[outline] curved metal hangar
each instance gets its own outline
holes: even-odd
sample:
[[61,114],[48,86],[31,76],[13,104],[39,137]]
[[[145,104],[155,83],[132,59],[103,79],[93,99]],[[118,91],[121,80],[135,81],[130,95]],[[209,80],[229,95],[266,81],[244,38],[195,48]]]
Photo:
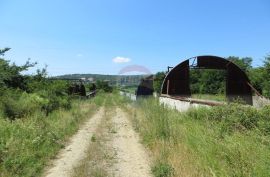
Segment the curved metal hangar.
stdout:
[[189,74],[190,68],[207,69],[214,69],[225,70],[227,74],[226,75],[226,96],[229,101],[233,101],[240,98],[247,104],[252,105],[252,90],[249,79],[244,71],[242,70],[236,65],[230,61],[225,59],[221,57],[213,56],[198,56],[186,60],[176,66],[168,72],[163,82],[162,87],[161,93],[164,95],[168,95],[174,97],[191,97]]

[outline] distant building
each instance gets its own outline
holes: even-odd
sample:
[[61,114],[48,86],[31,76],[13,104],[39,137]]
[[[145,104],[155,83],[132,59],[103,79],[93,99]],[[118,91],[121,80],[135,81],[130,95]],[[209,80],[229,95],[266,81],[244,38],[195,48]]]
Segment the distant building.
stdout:
[[91,77],[87,79],[89,82],[93,82],[94,80],[95,79]]

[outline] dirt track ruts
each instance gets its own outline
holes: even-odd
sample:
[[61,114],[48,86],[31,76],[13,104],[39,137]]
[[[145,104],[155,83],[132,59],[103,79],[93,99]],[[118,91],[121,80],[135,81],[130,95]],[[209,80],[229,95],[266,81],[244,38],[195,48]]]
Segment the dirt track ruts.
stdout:
[[86,122],[84,124],[74,136],[70,139],[70,143],[63,149],[60,151],[56,158],[57,159],[52,162],[52,167],[49,169],[45,171],[45,175],[43,176],[50,177],[68,177],[72,173],[73,167],[77,165],[80,160],[84,158],[86,152],[91,141],[91,137],[92,137],[95,131],[103,116],[104,112],[104,108],[101,108],[97,113]]
[[[114,161],[110,168],[111,169],[105,169],[110,173],[107,173],[111,176],[118,177],[151,177],[150,163],[150,159],[145,149],[141,143],[140,145],[138,134],[134,130],[126,112],[119,108],[116,109],[116,114],[114,114],[110,120],[115,129],[115,133],[111,136],[107,136],[111,138],[106,144],[106,148],[114,151]],[[88,150],[91,145],[91,137],[94,135],[97,128],[102,121],[101,121],[105,113],[105,108],[101,108],[94,116],[87,121],[71,139],[70,143],[62,150],[58,154],[56,159],[52,163],[52,167],[45,171],[44,176],[49,177],[67,177],[72,175],[73,170],[84,158]]]
[[112,141],[112,145],[116,153],[116,157],[117,163],[113,166],[115,173],[113,174],[117,177],[151,177],[150,162],[149,157],[145,149],[141,143],[140,145],[138,134],[134,130],[131,123],[127,117],[128,115],[119,108],[116,109],[116,114],[112,120],[115,125],[117,132],[113,137]]

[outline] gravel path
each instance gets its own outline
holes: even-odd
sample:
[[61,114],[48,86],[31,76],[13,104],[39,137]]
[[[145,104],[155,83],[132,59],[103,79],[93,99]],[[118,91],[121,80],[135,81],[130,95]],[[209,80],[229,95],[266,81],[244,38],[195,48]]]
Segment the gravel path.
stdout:
[[52,162],[52,167],[46,171],[44,176],[49,177],[68,177],[72,173],[73,167],[74,167],[83,159],[91,141],[91,138],[94,133],[104,114],[104,108],[101,108],[94,116],[87,121],[71,139],[69,144],[65,148],[60,151],[56,158],[57,159]]
[[[109,135],[108,133],[104,133],[105,138],[109,139],[105,145],[109,152],[113,154],[113,162],[108,161],[111,164],[109,168],[104,168],[109,176],[118,177],[151,177],[150,159],[145,149],[141,143],[140,145],[138,134],[134,130],[131,123],[128,118],[128,114],[118,107],[116,110],[116,114],[113,114],[111,118],[106,124],[111,124],[114,128],[114,132]],[[87,121],[77,133],[71,139],[70,143],[63,149],[59,153],[56,160],[52,161],[52,165],[45,172],[43,176],[48,177],[67,177],[72,175],[73,171],[83,160],[87,156],[87,152],[93,144],[91,144],[91,137],[94,135],[102,121],[105,114],[104,108],[101,108],[94,116]],[[98,163],[97,161],[93,162],[88,160],[88,164]],[[104,157],[103,161],[107,161]]]

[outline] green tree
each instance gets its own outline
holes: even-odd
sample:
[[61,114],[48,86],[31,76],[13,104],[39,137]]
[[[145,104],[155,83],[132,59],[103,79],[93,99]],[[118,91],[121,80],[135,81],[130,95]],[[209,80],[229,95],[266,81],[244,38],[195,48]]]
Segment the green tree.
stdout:
[[251,68],[249,71],[248,76],[251,82],[251,85],[261,94],[263,93],[264,87],[265,78],[264,77],[264,67],[259,67],[255,68]]
[[225,73],[223,70],[207,69],[192,69],[190,72],[190,83],[191,93],[196,94],[217,94],[224,93],[225,91]]
[[264,64],[263,79],[264,80],[263,85],[263,94],[268,97],[270,97],[270,55],[269,55],[265,57]]
[[[65,81],[52,81],[46,78],[47,74],[46,68],[37,71],[36,75],[23,75],[22,72],[27,70],[31,67],[35,67],[36,63],[31,63],[29,59],[23,66],[19,66],[14,63],[10,64],[10,61],[0,58],[0,114],[2,114],[6,117],[10,119],[21,118],[27,115],[36,111],[45,111],[47,115],[54,110],[61,107],[66,108],[70,108],[70,100],[67,94],[68,83]],[[0,49],[0,55],[3,56],[10,48],[6,48],[4,49]]]
[[102,90],[106,92],[112,92],[113,90],[113,89],[109,84],[107,81],[99,80],[98,81],[97,79],[96,84],[97,89]]
[[[25,71],[32,67],[36,65],[36,63],[31,63],[29,58],[27,61],[24,65],[20,66],[17,66],[15,63],[11,64],[10,65],[10,61],[3,59],[5,58],[0,58],[0,84],[1,88],[12,88],[16,89],[18,88],[26,91],[27,87],[26,81],[28,77],[21,74],[22,71]],[[0,55],[3,56],[4,56],[5,52],[9,51],[10,49],[11,48],[6,48],[4,49],[0,49]]]
[[154,91],[159,94],[161,93],[161,87],[164,79],[166,75],[165,72],[157,72],[154,77],[153,83]]
[[251,57],[247,57],[241,58],[233,56],[229,56],[227,59],[235,64],[243,70],[243,71],[248,72],[252,67],[252,59]]

